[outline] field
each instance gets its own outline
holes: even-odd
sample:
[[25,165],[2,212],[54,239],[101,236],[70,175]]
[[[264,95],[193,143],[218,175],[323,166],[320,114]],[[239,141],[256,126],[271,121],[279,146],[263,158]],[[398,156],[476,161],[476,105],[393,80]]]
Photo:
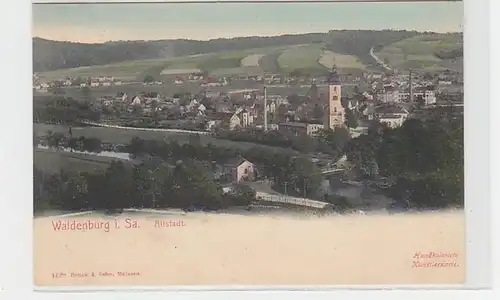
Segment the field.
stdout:
[[243,74],[256,75],[261,75],[267,72],[277,73],[281,72],[288,73],[297,69],[314,73],[324,71],[324,67],[317,62],[322,54],[318,45],[305,45],[301,44],[284,47],[269,47],[203,54],[165,59],[130,61],[120,63],[97,66],[93,66],[44,72],[39,74],[42,81],[60,79],[67,77],[81,77],[112,76],[119,80],[142,81],[146,75],[150,75],[157,79],[168,80],[175,76],[198,72],[206,72],[210,74],[219,76]]
[[[219,76],[243,74],[260,75],[266,72],[277,73],[288,73],[295,71],[313,75],[323,73],[335,65],[344,72],[363,71],[367,68],[356,55],[340,54],[329,51],[323,51],[321,44],[298,44],[286,46],[255,48],[185,56],[166,59],[156,59],[133,61],[129,61],[113,64],[65,69],[40,73],[40,79],[45,80],[61,79],[68,76],[77,77],[112,76],[120,80],[142,81],[146,75],[150,75],[157,79],[161,79],[167,81],[178,75],[200,71]],[[462,38],[458,35],[434,34],[436,35],[422,35],[402,40],[384,47],[375,54],[382,59],[388,60],[391,65],[397,68],[431,69],[456,68],[461,63],[455,62],[451,64],[436,57],[435,53],[444,50],[458,49],[462,47]]]
[[265,54],[252,54],[247,56],[241,60],[241,66],[244,67],[258,67],[261,59],[264,55]]
[[[107,168],[112,161],[121,159],[101,156],[89,155],[66,152],[58,152],[50,150],[40,149],[35,149],[34,154],[34,165],[39,169],[45,173],[56,173],[63,169],[70,172],[72,171],[89,172],[101,171]],[[126,160],[122,160],[120,161],[127,162]]]
[[289,73],[293,71],[299,70],[303,72],[311,74],[319,73],[323,73],[328,70],[318,62],[319,59],[322,53],[322,51],[319,45],[308,45],[302,46],[292,47],[284,51],[278,56],[277,61],[279,68],[284,72]]
[[323,51],[319,59],[319,63],[330,70],[335,65],[342,73],[342,70],[357,69],[361,71],[366,71],[366,66],[362,64],[360,60],[356,56],[340,54],[329,51]]
[[375,54],[383,60],[388,60],[390,65],[396,68],[405,69],[410,69],[437,70],[452,67],[447,61],[443,61],[436,56],[435,53],[441,51],[459,49],[463,46],[463,41],[459,36],[453,35],[436,34],[438,35],[422,36],[413,37],[392,44],[381,49],[381,50]]
[[[173,139],[180,143],[184,143],[189,142],[190,134],[170,132],[159,132],[123,129],[96,127],[74,127],[72,130],[73,136],[81,136],[98,138],[104,142],[116,144],[128,144],[133,137],[139,137],[146,140],[164,140]],[[247,150],[257,146],[264,147],[270,150],[282,151],[286,150],[284,148],[274,147],[245,142],[240,142],[218,139],[208,136],[200,136],[201,143],[206,144],[210,143],[215,146]],[[58,132],[65,134],[69,133],[67,126],[46,124],[34,124],[34,136],[42,136],[46,135],[47,131]]]
[[99,66],[92,66],[58,70],[40,73],[39,75],[42,80],[51,80],[62,79],[66,77],[83,77],[106,76],[112,76],[117,79],[126,80],[138,80],[144,73],[153,68],[157,68],[167,62],[164,60],[149,60],[131,61]]

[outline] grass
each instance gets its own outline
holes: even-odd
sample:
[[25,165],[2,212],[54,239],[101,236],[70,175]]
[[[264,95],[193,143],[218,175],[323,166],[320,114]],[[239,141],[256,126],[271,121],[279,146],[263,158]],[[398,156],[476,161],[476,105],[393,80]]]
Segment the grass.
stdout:
[[275,73],[279,73],[280,71],[280,67],[278,64],[278,57],[281,55],[282,51],[275,51],[273,52],[268,54],[260,58],[259,64],[262,69],[266,72]]
[[318,61],[322,53],[320,46],[316,45],[309,45],[305,46],[292,47],[284,51],[278,56],[277,61],[279,67],[282,71],[287,73],[291,72],[295,70],[301,70],[307,72],[322,72],[327,71],[325,67],[318,63]]
[[330,69],[335,65],[338,69],[343,70],[358,69],[362,71],[366,70],[366,66],[355,56],[351,55],[340,54],[329,51],[323,51],[323,52],[318,61],[322,65],[327,68]]
[[261,66],[250,66],[251,70],[241,66],[245,58],[250,57],[246,60],[256,60],[259,56],[263,56],[276,51],[280,51],[296,47],[294,46],[287,47],[267,47],[241,50],[239,51],[227,51],[177,57],[166,59],[156,59],[129,61],[111,64],[95,66],[90,66],[44,72],[39,73],[40,78],[47,81],[66,78],[67,77],[83,77],[112,76],[117,79],[134,81],[135,80],[142,81],[146,75],[150,75],[158,79],[172,75],[161,75],[162,71],[189,69],[199,69],[211,73],[224,74],[224,70],[229,71],[228,75],[234,73],[238,67],[242,69],[237,70],[243,75],[249,70],[254,71],[258,68],[264,70]]
[[266,55],[263,54],[252,54],[247,56],[241,60],[241,66],[244,67],[258,67],[259,65],[259,63],[262,57]]
[[396,68],[407,69],[411,68],[413,69],[436,70],[450,67],[450,64],[436,57],[435,53],[444,50],[452,50],[461,48],[464,45],[461,37],[457,35],[435,34],[437,35],[430,35],[418,36],[402,40],[382,48],[376,55],[382,59],[387,59],[390,65]]
[[112,64],[97,66],[91,66],[68,69],[64,69],[39,73],[40,78],[47,80],[61,79],[67,77],[83,77],[106,76],[112,76],[118,79],[125,80],[136,80],[139,74],[141,75],[154,68],[161,68],[166,62],[166,60],[153,59],[155,60],[151,60],[129,61]]
[[62,169],[69,172],[96,172],[105,170],[112,161],[122,161],[128,163],[128,161],[114,158],[83,154],[40,149],[34,149],[34,163],[35,167],[46,173],[52,174],[57,173]]
[[[93,127],[74,127],[72,130],[73,136],[81,136],[98,138],[104,142],[116,144],[128,144],[133,137],[139,137],[146,140],[167,140],[171,138],[180,143],[185,143],[189,142],[190,134],[185,133],[165,132],[143,131],[113,128]],[[240,142],[218,139],[208,136],[200,136],[201,143],[205,145],[209,143],[217,147],[223,147],[237,149],[247,150],[253,147],[264,147],[270,150],[283,151],[284,148],[261,145],[254,143],[244,142]],[[33,130],[35,136],[44,136],[50,130],[55,133],[59,132],[64,134],[68,134],[68,128],[62,125],[42,124],[34,124]]]

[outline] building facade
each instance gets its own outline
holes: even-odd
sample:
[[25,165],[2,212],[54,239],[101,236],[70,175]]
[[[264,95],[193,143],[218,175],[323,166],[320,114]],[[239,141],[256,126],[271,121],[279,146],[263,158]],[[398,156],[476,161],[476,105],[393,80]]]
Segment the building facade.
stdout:
[[344,126],[344,120],[345,116],[344,109],[341,103],[341,82],[338,75],[336,71],[334,71],[329,75],[328,82],[328,98],[326,108],[325,118],[324,123],[324,129],[332,129]]
[[291,133],[298,136],[299,135],[304,135],[315,136],[318,132],[324,128],[322,124],[307,123],[295,122],[284,122],[286,123],[281,123],[278,125],[279,131],[285,132],[287,133]]

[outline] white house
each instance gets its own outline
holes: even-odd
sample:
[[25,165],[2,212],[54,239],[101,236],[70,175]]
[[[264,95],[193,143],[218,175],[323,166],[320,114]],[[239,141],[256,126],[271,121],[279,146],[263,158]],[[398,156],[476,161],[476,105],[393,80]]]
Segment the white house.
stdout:
[[198,107],[198,111],[203,113],[204,112],[206,111],[206,107],[202,104],[201,103]]
[[406,109],[394,106],[382,106],[375,108],[374,113],[375,118],[379,120],[379,122],[384,123],[390,127],[394,128],[402,126],[408,117],[409,113]]
[[134,96],[131,103],[133,105],[139,105],[143,102],[141,98],[141,97],[138,96]]
[[386,91],[378,95],[378,100],[384,103],[396,103],[400,102],[400,94],[399,90],[390,88],[389,88],[385,90]]

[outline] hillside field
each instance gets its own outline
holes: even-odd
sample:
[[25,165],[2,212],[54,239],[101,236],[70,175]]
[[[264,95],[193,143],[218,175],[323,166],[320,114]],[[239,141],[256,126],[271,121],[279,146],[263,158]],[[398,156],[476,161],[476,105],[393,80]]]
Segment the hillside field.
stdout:
[[377,56],[384,60],[388,60],[389,64],[396,69],[408,69],[433,70],[438,70],[448,68],[453,68],[453,64],[448,60],[442,60],[436,56],[436,53],[444,50],[449,51],[463,48],[463,40],[461,36],[455,35],[437,34],[435,35],[418,36],[402,40],[384,47],[380,51],[376,52]]
[[57,173],[62,169],[69,172],[75,171],[82,172],[93,172],[105,170],[112,161],[122,161],[128,163],[128,161],[115,158],[100,156],[66,152],[41,149],[34,149],[34,166],[45,173],[52,174]]
[[276,73],[289,74],[295,71],[308,75],[320,75],[326,73],[334,64],[343,72],[350,73],[377,69],[365,56],[369,56],[369,48],[376,46],[379,50],[375,54],[397,69],[416,69],[437,70],[445,68],[453,68],[457,69],[460,64],[460,59],[448,60],[442,60],[435,54],[441,51],[450,51],[462,49],[463,42],[462,34],[434,34],[428,33],[410,37],[402,35],[399,40],[394,36],[390,40],[391,34],[387,38],[387,44],[374,39],[374,33],[370,35],[365,32],[364,43],[359,46],[353,42],[353,46],[349,48],[345,43],[350,40],[344,35],[337,37],[327,43],[318,42],[306,44],[300,43],[281,46],[273,46],[226,51],[222,51],[161,59],[152,59],[128,61],[117,63],[51,71],[39,73],[40,79],[45,80],[61,79],[68,76],[76,77],[112,76],[118,79],[130,81],[142,81],[146,75],[150,75],[157,79],[167,81],[177,76],[195,72],[205,72],[209,74],[221,76],[242,74],[259,75],[266,73]]

